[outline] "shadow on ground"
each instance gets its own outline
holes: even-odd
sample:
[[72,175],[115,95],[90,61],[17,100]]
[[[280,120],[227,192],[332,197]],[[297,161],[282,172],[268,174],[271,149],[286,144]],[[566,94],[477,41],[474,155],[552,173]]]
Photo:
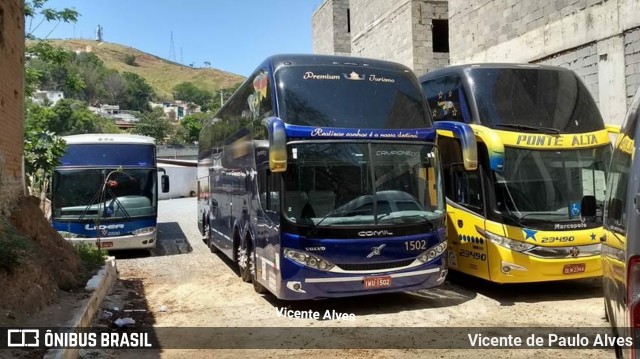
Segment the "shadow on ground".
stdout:
[[116,259],[127,259],[173,255],[189,253],[193,250],[186,235],[182,230],[178,222],[161,222],[157,224],[158,235],[157,238],[156,248],[151,250],[137,250],[115,251],[110,251],[109,254],[116,257]]

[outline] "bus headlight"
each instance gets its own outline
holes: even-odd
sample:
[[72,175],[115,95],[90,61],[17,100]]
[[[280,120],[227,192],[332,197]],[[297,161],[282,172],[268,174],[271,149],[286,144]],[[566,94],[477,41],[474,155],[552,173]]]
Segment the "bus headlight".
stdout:
[[336,265],[318,256],[305,252],[287,248],[284,248],[284,256],[289,259],[293,260],[295,262],[306,266],[311,268],[328,271]]
[[517,252],[523,252],[532,248],[536,247],[536,245],[531,244],[510,239],[487,231],[477,226],[476,225],[476,230],[489,241],[506,248],[513,250]]
[[428,262],[434,259],[445,251],[447,247],[447,243],[448,242],[444,241],[428,249],[424,252],[418,257],[419,260],[424,263]]
[[145,227],[143,228],[137,229],[132,231],[131,233],[134,235],[139,235],[152,233],[155,229],[155,227]]

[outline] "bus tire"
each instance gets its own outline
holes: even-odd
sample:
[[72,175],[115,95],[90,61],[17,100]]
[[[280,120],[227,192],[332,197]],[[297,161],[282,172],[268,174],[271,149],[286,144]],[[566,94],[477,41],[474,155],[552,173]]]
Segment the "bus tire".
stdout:
[[247,283],[251,282],[251,273],[249,267],[249,255],[251,250],[250,241],[246,238],[241,239],[237,249],[237,254],[236,258],[240,276],[243,281]]
[[256,246],[251,246],[252,250],[251,251],[250,262],[249,264],[251,273],[252,281],[255,292],[259,294],[264,294],[268,293],[268,291],[263,285],[258,282],[257,277],[257,267],[256,269],[257,257],[255,247]]

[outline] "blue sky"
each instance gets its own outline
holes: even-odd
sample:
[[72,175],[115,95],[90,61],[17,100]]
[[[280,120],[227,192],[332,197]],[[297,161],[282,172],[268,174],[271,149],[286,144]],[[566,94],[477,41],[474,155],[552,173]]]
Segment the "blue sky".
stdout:
[[[45,7],[56,8],[75,8],[81,15],[76,24],[43,24],[33,33],[38,37],[44,37],[52,30],[48,38],[94,38],[98,23],[104,28],[104,40],[129,46],[168,59],[170,51],[170,35],[173,30],[176,59],[179,63],[182,49],[182,63],[187,64],[193,63],[200,68],[208,60],[212,67],[247,77],[263,59],[270,55],[278,53],[312,53],[311,36],[311,15],[323,0],[117,0],[49,0]],[[29,22],[25,27],[29,31]]]

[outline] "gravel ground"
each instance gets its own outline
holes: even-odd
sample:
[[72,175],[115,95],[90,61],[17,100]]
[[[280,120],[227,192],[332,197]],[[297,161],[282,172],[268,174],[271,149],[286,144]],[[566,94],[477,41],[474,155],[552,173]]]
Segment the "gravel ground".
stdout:
[[[441,288],[417,293],[401,293],[329,300],[300,302],[282,302],[270,296],[261,296],[255,293],[252,286],[241,281],[228,260],[211,253],[203,242],[196,223],[196,199],[190,198],[159,202],[160,241],[158,250],[146,257],[139,253],[116,253],[120,280],[105,301],[103,308],[115,314],[111,318],[98,321],[97,326],[108,326],[113,319],[124,316],[123,309],[145,309],[125,314],[137,320],[137,326],[158,328],[167,327],[316,327],[317,341],[345,339],[331,336],[340,327],[397,327],[400,334],[405,327],[595,327],[607,326],[603,314],[600,279],[546,284],[500,286],[464,276],[451,277]],[[287,350],[280,349],[256,350],[189,350],[163,349],[146,351],[136,350],[119,350],[84,352],[84,357],[211,357],[292,357],[307,356],[328,358],[346,357],[403,358],[432,356],[437,358],[518,357],[602,358],[615,357],[612,350],[521,349],[469,350],[363,350],[359,349],[329,350],[309,349]],[[290,319],[277,316],[277,309],[284,307],[301,310],[332,311],[354,314],[355,320],[332,320]],[[175,333],[179,340],[192,340],[188,332]],[[239,346],[243,343],[243,335],[238,335]],[[304,349],[306,341],[300,340],[299,345]],[[286,337],[296,336],[287,332]]]

